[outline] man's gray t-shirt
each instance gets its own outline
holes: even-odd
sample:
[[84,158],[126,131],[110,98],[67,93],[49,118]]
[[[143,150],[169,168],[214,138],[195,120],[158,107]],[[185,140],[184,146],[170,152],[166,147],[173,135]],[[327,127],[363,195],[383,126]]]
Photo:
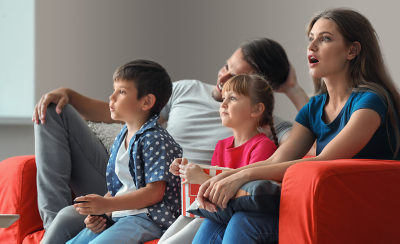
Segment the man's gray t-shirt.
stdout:
[[[183,157],[187,158],[189,162],[200,164],[205,164],[210,165],[212,156],[216,145],[218,141],[234,135],[231,129],[223,125],[220,118],[219,109],[221,103],[214,100],[211,94],[215,86],[196,80],[181,80],[173,83],[173,91],[170,100],[161,112],[161,116],[168,121],[167,129],[170,134],[183,148]],[[274,123],[276,132],[279,141],[286,132],[292,128],[292,123],[284,120],[274,115]]]

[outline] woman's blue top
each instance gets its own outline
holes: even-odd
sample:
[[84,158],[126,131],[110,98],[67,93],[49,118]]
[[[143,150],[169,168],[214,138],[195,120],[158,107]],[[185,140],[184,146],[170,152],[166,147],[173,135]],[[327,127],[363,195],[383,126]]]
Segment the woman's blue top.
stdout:
[[[323,118],[324,106],[326,102],[328,94],[323,94],[312,97],[307,105],[302,108],[296,117],[295,121],[301,124],[312,131],[317,140],[317,144],[316,155],[319,155],[324,148],[346,125],[350,119],[353,113],[359,109],[371,109],[377,112],[381,118],[381,123],[369,142],[360,152],[356,154],[353,158],[375,159],[394,159],[394,151],[396,147],[396,140],[393,128],[390,121],[387,125],[386,121],[387,109],[388,111],[387,104],[379,95],[369,90],[364,92],[353,92],[336,118],[330,124],[325,124],[322,118]],[[388,137],[387,126],[389,127],[390,143]],[[395,158],[399,160],[399,155]],[[393,150],[391,149],[390,142],[392,146]]]

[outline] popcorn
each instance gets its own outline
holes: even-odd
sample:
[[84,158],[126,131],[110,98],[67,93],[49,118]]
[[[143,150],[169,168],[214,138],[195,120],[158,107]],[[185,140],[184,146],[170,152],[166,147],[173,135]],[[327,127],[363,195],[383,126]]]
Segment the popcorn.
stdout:
[[[190,184],[181,184],[182,212],[183,216],[199,218],[204,218],[199,216],[188,213],[186,211],[195,200],[196,200],[200,185],[198,184],[194,184],[188,183]],[[199,165],[207,175],[214,176],[226,171],[231,169],[226,167],[213,166],[203,165]]]

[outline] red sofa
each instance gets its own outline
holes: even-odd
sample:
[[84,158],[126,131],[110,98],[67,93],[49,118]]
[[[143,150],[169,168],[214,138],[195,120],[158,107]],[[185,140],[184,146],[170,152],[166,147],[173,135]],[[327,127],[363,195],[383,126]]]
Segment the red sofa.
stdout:
[[[289,168],[285,176],[283,183],[280,209],[279,240],[280,244],[331,243],[400,243],[400,236],[397,232],[400,228],[400,196],[397,192],[400,187],[400,162],[389,160],[363,160],[348,159],[323,162],[305,162],[297,164]],[[21,156],[8,159],[0,162],[0,214],[20,214],[20,219],[6,229],[0,229],[0,243],[38,243],[44,234],[40,217],[37,209],[36,176],[36,168],[34,156]],[[158,243],[154,241],[147,243]]]

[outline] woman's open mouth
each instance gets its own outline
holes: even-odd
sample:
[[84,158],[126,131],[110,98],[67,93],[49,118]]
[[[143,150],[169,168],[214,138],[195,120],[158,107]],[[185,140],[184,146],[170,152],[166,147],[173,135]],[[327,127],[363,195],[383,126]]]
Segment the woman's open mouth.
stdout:
[[308,55],[309,66],[311,67],[314,66],[319,63],[319,60],[313,55]]

